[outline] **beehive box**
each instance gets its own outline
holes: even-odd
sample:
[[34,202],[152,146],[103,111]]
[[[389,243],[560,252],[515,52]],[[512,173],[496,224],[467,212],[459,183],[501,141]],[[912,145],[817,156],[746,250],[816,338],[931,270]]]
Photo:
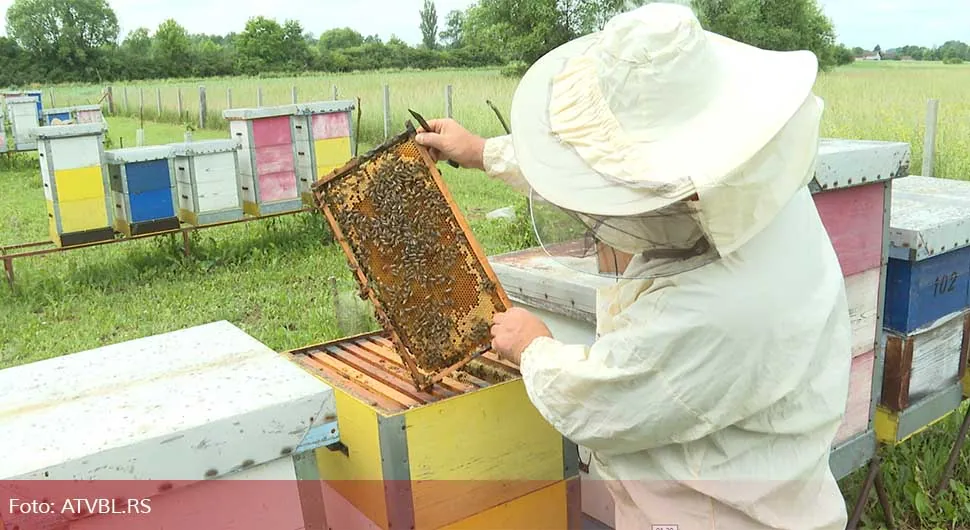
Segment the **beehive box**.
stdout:
[[[297,105],[297,112],[304,117],[305,121],[300,128],[296,128],[296,139],[304,143],[297,145],[298,155],[297,177],[299,189],[304,205],[313,206],[313,198],[310,188],[312,184],[335,169],[347,163],[356,153],[352,139],[355,135],[352,118],[352,112],[356,106],[352,100],[317,102]],[[309,160],[301,152],[309,153]],[[305,141],[303,131],[307,131]]]
[[104,122],[102,107],[99,105],[82,105],[74,107],[74,118],[76,123],[100,123]]
[[885,372],[883,382],[881,405],[893,412],[899,412],[914,404],[958,383],[966,371],[968,339],[970,332],[970,310],[963,310],[951,314],[922,329],[906,335],[889,332],[887,339]]
[[452,199],[428,153],[414,142],[415,129],[408,122],[408,130],[364,156],[356,159],[311,186],[315,198],[346,255],[364,296],[374,304],[377,317],[401,353],[417,387],[424,390],[489,347],[491,342],[490,329],[493,315],[506,309],[510,304],[459,209]]
[[208,140],[204,141],[171,144],[175,155],[175,176],[179,206],[178,215],[182,221],[196,226],[237,220],[244,217],[243,206],[243,193],[240,184],[239,158],[241,143],[236,140]]
[[114,239],[112,224],[113,210],[111,205],[110,188],[103,144],[104,128],[101,124],[46,126],[35,128],[34,133],[38,145],[39,159],[49,219],[49,229],[52,240],[56,246],[70,246],[98,241]]
[[319,475],[338,499],[326,505],[329,528],[382,529],[536,528],[573,529],[579,514],[576,447],[552,428],[531,404],[516,367],[486,353],[426,392],[416,390],[401,356],[385,331],[342,339],[287,352],[286,356],[334,388],[342,451],[317,452]]
[[882,395],[876,415],[876,437],[884,443],[893,444],[901,442],[955,410],[964,396],[959,380],[965,376],[967,360],[967,314],[970,305],[970,186],[966,182],[911,175],[894,183],[884,327],[887,333],[886,360]]
[[7,91],[2,93],[4,106],[6,106],[8,100],[13,98],[24,97],[30,98],[34,101],[34,105],[36,109],[36,115],[38,119],[37,125],[43,125],[40,119],[44,110],[41,91]]
[[8,151],[7,139],[6,130],[6,120],[5,113],[4,109],[0,108],[0,154]]
[[907,143],[825,139],[821,142],[815,178],[811,184],[817,208],[834,247],[845,278],[847,295],[856,312],[870,317],[862,320],[853,319],[853,358],[849,398],[845,418],[836,438],[836,446],[866,443],[873,435],[873,421],[882,386],[884,355],[884,338],[881,333],[884,317],[885,283],[892,184],[900,178],[908,176],[910,151]]
[[[0,499],[0,528],[98,530],[129,528],[204,529],[269,529],[327,528],[319,518],[321,490],[312,453],[339,441],[333,389],[228,322],[220,321],[119,343],[0,370],[0,455]],[[115,512],[82,514],[61,509],[66,498],[114,499]],[[42,501],[58,507],[47,514],[19,513],[9,507],[8,498]],[[132,507],[126,499],[145,499],[149,502]],[[126,508],[139,508],[141,512],[120,514]]]
[[43,114],[43,123],[46,125],[63,125],[74,120],[72,109],[68,107],[69,108],[52,108],[44,109]]
[[29,151],[38,149],[37,143],[32,134],[39,125],[39,118],[37,102],[32,96],[19,96],[6,98],[9,118],[11,122],[11,131],[16,151]]
[[952,313],[970,307],[970,183],[956,180],[912,176],[901,180],[895,185],[892,200],[893,211],[891,225],[890,256],[887,276],[886,329],[902,334],[910,333]]
[[107,151],[105,155],[108,167],[114,208],[114,224],[115,230],[128,236],[132,236],[179,229],[180,225],[177,210],[178,203],[175,184],[174,151],[171,146],[145,146],[111,150]]
[[312,165],[311,153],[307,149],[300,147],[306,144],[309,137],[305,117],[299,115],[297,105],[287,105],[252,109],[227,109],[222,114],[229,121],[231,138],[240,141],[239,166],[244,212],[256,216],[299,210],[303,205],[299,190],[298,168],[309,170]]

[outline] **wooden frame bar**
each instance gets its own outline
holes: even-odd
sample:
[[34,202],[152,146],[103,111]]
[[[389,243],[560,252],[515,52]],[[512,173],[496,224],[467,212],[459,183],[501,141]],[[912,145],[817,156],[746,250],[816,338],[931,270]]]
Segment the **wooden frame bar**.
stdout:
[[[311,187],[315,203],[325,216],[333,231],[335,238],[346,256],[357,281],[361,288],[361,297],[369,299],[374,306],[377,317],[404,360],[418,389],[424,391],[437,384],[488,350],[487,345],[482,351],[469,351],[459,360],[445,367],[426,373],[427,367],[419,366],[417,357],[413,352],[413,339],[402,333],[398,322],[391,320],[386,302],[374,291],[382,286],[373,286],[364,271],[362,263],[351,246],[344,228],[337,219],[337,214],[327,199],[330,187],[338,180],[349,176],[379,156],[393,150],[414,148],[420,160],[427,168],[437,193],[442,197],[460,230],[459,234],[451,234],[454,239],[451,244],[465,244],[474,257],[477,267],[491,285],[489,289],[478,288],[479,305],[471,307],[474,312],[480,305],[482,292],[492,291],[492,303],[498,311],[511,307],[511,302],[492,269],[482,248],[475,237],[426,149],[413,141],[416,131],[410,121],[406,123],[406,130],[361,157],[356,157],[343,166],[320,178]],[[488,342],[488,337],[482,337],[478,342]],[[409,142],[412,146],[403,146]]]

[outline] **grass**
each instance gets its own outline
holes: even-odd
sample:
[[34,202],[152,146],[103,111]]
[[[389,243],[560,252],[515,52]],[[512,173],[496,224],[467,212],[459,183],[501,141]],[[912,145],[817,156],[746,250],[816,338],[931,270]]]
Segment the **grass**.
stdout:
[[[332,244],[320,216],[304,214],[199,231],[193,236],[191,257],[183,258],[179,239],[161,237],[17,261],[17,290],[0,289],[0,368],[33,361],[221,319],[229,320],[272,348],[281,350],[339,337],[327,276],[336,275],[344,291],[355,287],[341,252]],[[186,124],[196,122],[198,85],[205,84],[211,129],[194,131],[195,138],[224,138],[228,134],[221,115],[230,86],[235,106],[255,106],[257,86],[261,87],[264,105],[289,103],[291,86],[296,86],[300,101],[328,99],[335,84],[342,98],[362,98],[362,150],[383,138],[382,84],[391,86],[392,132],[399,131],[410,107],[432,118],[443,113],[445,85],[454,86],[454,116],[471,129],[483,135],[502,134],[501,126],[484,101],[490,98],[506,115],[516,83],[488,70],[416,73],[400,72],[266,79],[215,79],[129,84],[127,113],[123,85],[113,86],[116,109],[123,115],[109,119],[111,145],[134,145],[140,87],[144,92],[147,143],[180,142]],[[970,66],[885,62],[859,63],[819,77],[815,92],[827,101],[822,133],[828,137],[902,141],[912,144],[912,173],[921,172],[926,99],[936,98],[941,101],[935,176],[964,179],[970,174],[970,92]],[[964,453],[958,464],[951,488],[935,500],[930,493],[944,465],[962,415],[954,414],[886,454],[883,468],[897,522],[902,528],[970,528],[970,461]],[[477,173],[442,167],[447,183],[487,253],[496,255],[530,244],[528,227],[521,217],[514,223],[484,219],[488,211],[522,201],[512,190]],[[0,223],[0,245],[47,239],[44,203],[35,154],[0,163],[0,205],[7,214]],[[56,106],[96,102],[102,86],[58,86],[54,90]],[[861,469],[841,482],[850,510],[866,472]],[[873,493],[864,522],[867,529],[884,527]],[[187,118],[178,116],[176,94],[181,87]],[[162,114],[156,115],[156,87],[162,96]]]

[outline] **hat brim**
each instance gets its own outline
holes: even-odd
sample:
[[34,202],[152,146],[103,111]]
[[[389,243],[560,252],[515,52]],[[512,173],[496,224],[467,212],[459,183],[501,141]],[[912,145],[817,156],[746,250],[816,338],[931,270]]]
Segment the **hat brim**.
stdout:
[[[763,149],[781,130],[811,94],[817,75],[818,65],[816,55],[806,51],[782,52],[764,50],[705,31],[727,76],[719,80],[720,90],[706,108],[677,133],[655,141],[637,144],[642,160],[651,160],[651,167],[642,170],[652,178],[671,179],[705,179],[705,184],[737,169]],[[635,215],[662,208],[692,195],[695,191],[691,189],[679,194],[660,196],[646,189],[625,185],[589,166],[569,144],[562,141],[551,131],[549,113],[552,82],[571,58],[587,51],[600,36],[594,33],[562,45],[539,59],[523,76],[514,94],[510,112],[512,137],[518,163],[524,177],[535,191],[547,200],[564,208],[595,215]]]

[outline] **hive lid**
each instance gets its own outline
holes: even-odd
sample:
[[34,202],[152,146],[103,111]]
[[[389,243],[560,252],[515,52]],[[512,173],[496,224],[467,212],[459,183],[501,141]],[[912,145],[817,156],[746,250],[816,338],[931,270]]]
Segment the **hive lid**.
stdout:
[[233,139],[226,140],[208,140],[177,143],[170,144],[174,151],[175,156],[192,156],[197,155],[219,153],[235,151],[241,149],[241,141]]
[[243,120],[281,116],[294,115],[299,114],[298,105],[292,104],[287,105],[256,108],[250,108],[228,109],[223,111],[223,118],[229,120]]
[[65,113],[69,113],[74,109],[71,107],[62,107],[60,108],[47,108],[43,110],[43,115],[60,114]]
[[58,138],[98,135],[104,134],[107,126],[103,123],[87,123],[85,124],[52,125],[37,127],[32,129],[32,136],[39,139]]
[[105,150],[105,161],[109,164],[120,164],[161,160],[174,157],[174,151],[171,146],[163,145],[156,145],[154,146],[144,146],[124,148],[109,150]]
[[910,144],[902,142],[869,141],[825,138],[820,141],[819,156],[814,179],[810,186],[814,192],[864,185],[886,180],[908,176],[910,161]]
[[301,114],[316,114],[327,113],[346,112],[354,110],[356,106],[355,101],[351,100],[338,100],[334,101],[323,101],[297,104],[297,112]]
[[598,264],[595,252],[585,257],[571,258],[576,261],[567,266],[562,263],[563,257],[553,259],[542,247],[523,250],[489,257],[489,261],[497,277],[511,299],[557,314],[595,324],[596,314],[596,290],[615,284],[615,280],[597,273]]
[[[203,480],[214,469],[216,478],[250,465],[257,466],[285,455],[332,443],[340,435],[319,437],[318,428],[325,429],[324,435],[336,428],[336,408],[332,388],[230,323],[220,321],[0,370],[0,432],[5,433],[0,439],[0,481],[17,479],[84,480]],[[132,488],[131,482],[118,487]]]
[[970,182],[921,176],[910,176],[893,182],[889,237],[890,241],[890,256],[894,258],[917,261],[970,246]]
[[37,101],[37,98],[30,96],[8,96],[5,101],[9,104],[28,103],[36,105]]
[[76,111],[102,110],[102,106],[97,104],[93,104],[91,105],[82,105],[71,107]]
[[352,269],[363,293],[374,305],[376,315],[402,357],[418,390],[425,390],[470,362],[491,343],[490,326],[494,313],[506,311],[512,305],[460,211],[451,197],[427,151],[414,142],[415,130],[409,123],[408,130],[365,155],[357,158],[312,185],[315,202],[326,218]]

